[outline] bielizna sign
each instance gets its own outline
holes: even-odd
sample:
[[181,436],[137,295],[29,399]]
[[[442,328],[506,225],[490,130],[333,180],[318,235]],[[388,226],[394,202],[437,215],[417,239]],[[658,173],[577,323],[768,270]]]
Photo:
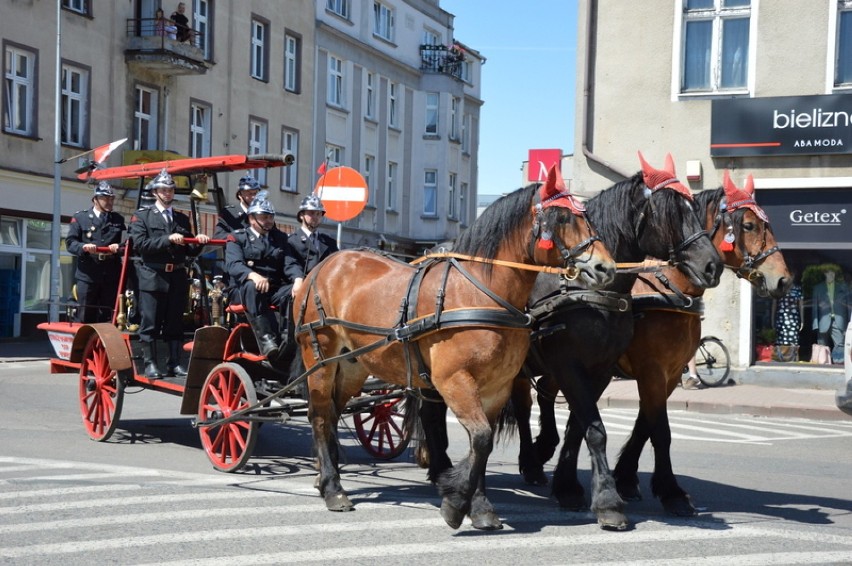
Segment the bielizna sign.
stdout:
[[852,153],[852,95],[838,95],[758,98],[754,99],[738,98],[712,101],[711,156],[737,156],[843,154]]

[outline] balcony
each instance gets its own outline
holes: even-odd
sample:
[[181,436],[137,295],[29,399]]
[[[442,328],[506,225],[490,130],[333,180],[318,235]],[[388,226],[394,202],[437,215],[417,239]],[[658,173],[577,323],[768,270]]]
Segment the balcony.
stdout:
[[201,34],[193,30],[186,41],[178,41],[173,29],[154,19],[128,19],[126,23],[126,36],[125,61],[130,66],[167,76],[184,75],[200,75],[206,73],[209,66],[205,59],[204,49],[205,39]]
[[424,72],[443,74],[448,75],[458,80],[462,80],[462,67],[464,60],[464,51],[459,47],[455,45],[451,46],[425,44],[420,46],[421,63],[420,70]]

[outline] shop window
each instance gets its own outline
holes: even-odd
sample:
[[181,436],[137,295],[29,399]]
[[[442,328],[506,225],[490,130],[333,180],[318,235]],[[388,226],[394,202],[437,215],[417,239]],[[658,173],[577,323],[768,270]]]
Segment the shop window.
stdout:
[[0,218],[0,245],[20,246],[21,242],[21,227],[19,219],[10,218]]

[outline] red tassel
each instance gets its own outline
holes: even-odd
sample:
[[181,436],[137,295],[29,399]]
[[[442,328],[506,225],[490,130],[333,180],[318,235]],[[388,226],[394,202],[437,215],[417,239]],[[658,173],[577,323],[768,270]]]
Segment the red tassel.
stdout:
[[538,240],[537,247],[544,250],[549,250],[553,248],[554,244],[552,240],[550,239],[545,239],[543,238]]
[[723,252],[730,252],[734,250],[734,247],[733,242],[729,242],[725,240],[724,239],[720,246],[720,250]]

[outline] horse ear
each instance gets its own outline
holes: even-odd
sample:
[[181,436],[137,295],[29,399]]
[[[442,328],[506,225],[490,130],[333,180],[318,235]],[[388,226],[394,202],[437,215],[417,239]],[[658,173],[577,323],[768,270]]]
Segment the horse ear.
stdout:
[[675,166],[673,158],[671,153],[667,153],[665,161],[664,170],[668,172],[673,176],[676,176]]
[[745,182],[743,189],[744,192],[753,197],[754,193],[754,179],[752,174],[749,174]]
[[731,179],[730,175],[728,170],[725,169],[723,179],[723,186],[725,193],[729,196],[735,193],[738,189]]
[[648,175],[653,173],[654,171],[653,167],[650,166],[645,159],[641,151],[637,151],[643,174],[647,176]]

